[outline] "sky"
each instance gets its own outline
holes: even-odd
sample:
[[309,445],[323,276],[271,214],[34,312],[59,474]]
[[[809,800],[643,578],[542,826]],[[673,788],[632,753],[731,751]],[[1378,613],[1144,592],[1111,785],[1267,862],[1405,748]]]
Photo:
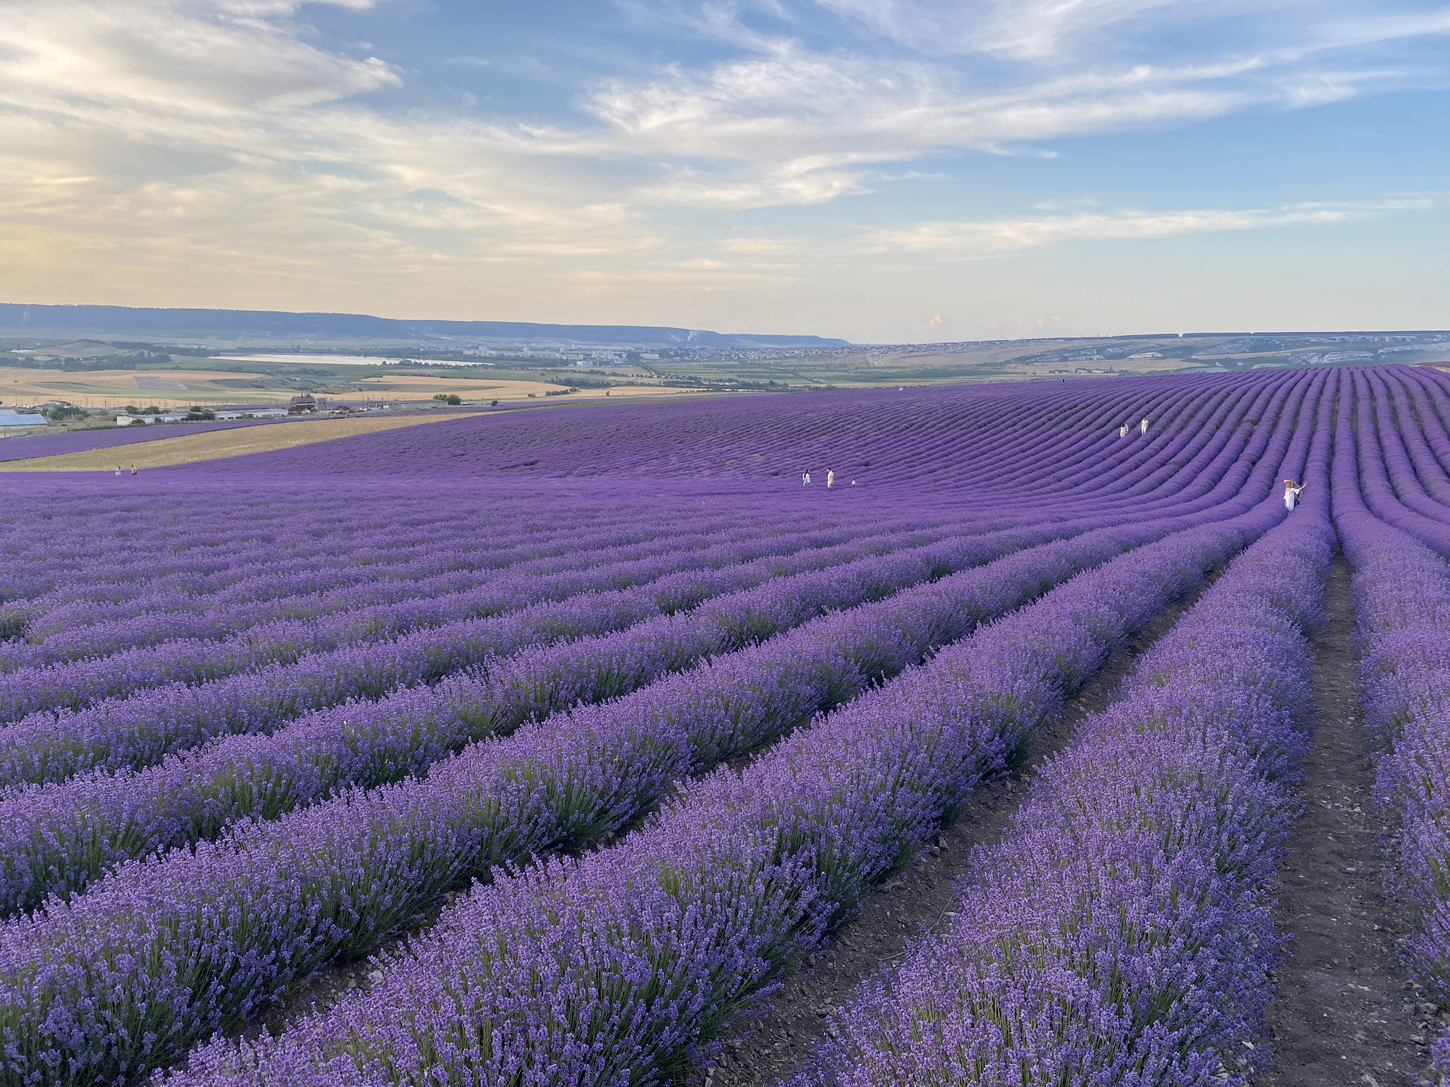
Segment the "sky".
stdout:
[[341,311],[412,318],[674,325],[728,332],[803,333],[882,343],[1202,331],[1450,328],[1450,5],[1402,0],[559,0],[0,0],[0,301]]

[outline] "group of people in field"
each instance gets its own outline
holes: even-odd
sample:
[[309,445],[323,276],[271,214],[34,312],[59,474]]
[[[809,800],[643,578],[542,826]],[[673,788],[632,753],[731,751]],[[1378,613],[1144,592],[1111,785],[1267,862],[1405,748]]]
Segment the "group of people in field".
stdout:
[[[1287,510],[1291,512],[1296,508],[1298,497],[1304,488],[1304,484],[1298,483],[1293,479],[1285,479],[1284,502]],[[1140,424],[1140,433],[1146,437],[1150,424],[1148,417],[1142,417]],[[1119,427],[1119,438],[1126,438],[1129,428],[1126,422]]]
[[[123,476],[123,471],[122,467],[118,465],[115,470],[115,476]],[[130,470],[130,475],[134,476],[138,474],[138,468],[133,464]]]
[[[1304,484],[1297,483],[1295,479],[1285,479],[1284,502],[1287,510],[1291,512],[1296,508],[1298,497],[1304,488]],[[835,485],[835,474],[833,469],[827,469],[826,478],[826,488],[833,489]],[[1146,436],[1151,423],[1147,417],[1143,417],[1140,422],[1140,434]],[[811,471],[807,469],[802,472],[802,486],[811,486]],[[1119,427],[1119,438],[1126,438],[1129,428],[1126,422]],[[857,481],[852,477],[849,484],[854,487]],[[119,466],[116,473],[120,474]],[[131,473],[135,474],[134,466]]]

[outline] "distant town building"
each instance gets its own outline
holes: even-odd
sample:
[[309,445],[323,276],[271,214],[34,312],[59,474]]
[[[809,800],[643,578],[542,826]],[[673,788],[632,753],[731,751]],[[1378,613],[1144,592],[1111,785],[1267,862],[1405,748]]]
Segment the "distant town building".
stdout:
[[45,426],[49,424],[43,415],[38,414],[20,413],[13,409],[5,408],[0,408],[0,428],[15,428],[33,426]]
[[319,398],[305,393],[291,398],[289,414],[312,414],[327,404],[326,398]]
[[287,415],[287,409],[279,404],[258,404],[254,406],[250,404],[232,404],[232,406],[215,408],[218,419],[229,423],[233,419],[279,419]]

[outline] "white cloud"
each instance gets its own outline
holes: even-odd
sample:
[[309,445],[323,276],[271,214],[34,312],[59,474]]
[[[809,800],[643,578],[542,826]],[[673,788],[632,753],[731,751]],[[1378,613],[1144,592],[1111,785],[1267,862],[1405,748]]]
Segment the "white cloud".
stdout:
[[1127,210],[1110,214],[1088,213],[1030,218],[921,223],[908,228],[872,230],[862,235],[861,245],[869,251],[943,255],[958,259],[980,258],[1067,241],[1141,239],[1198,233],[1253,230],[1286,226],[1341,223],[1388,211],[1425,210],[1435,206],[1427,197],[1362,203],[1309,203],[1276,209],[1143,211]]
[[[377,58],[358,60],[316,48],[301,40],[286,21],[300,3],[235,0],[110,0],[105,4],[60,0],[41,4],[9,0],[0,4],[0,48],[8,55],[0,85],[11,108],[78,114],[94,108],[135,109],[191,117],[254,113],[260,110],[306,107],[400,84],[400,76]],[[343,7],[370,7],[371,0],[332,0]]]
[[[514,121],[457,87],[443,105],[404,112],[394,96],[406,72],[370,54],[355,29],[335,48],[307,25],[304,0],[0,0],[0,294],[52,299],[359,308],[358,283],[393,307],[431,308],[442,290],[455,306],[498,311],[569,293],[605,296],[638,282],[701,291],[822,273],[819,260],[861,261],[863,252],[984,255],[1070,238],[1114,238],[1342,220],[1368,211],[1342,207],[1252,212],[1147,212],[925,224],[868,232],[862,246],[831,238],[682,238],[682,230],[651,225],[655,208],[734,209],[829,203],[898,180],[939,178],[921,165],[961,151],[1054,154],[1043,142],[1186,123],[1256,106],[1299,107],[1429,78],[1382,51],[1365,60],[1356,48],[1446,32],[1446,13],[1339,17],[1344,0],[1301,0],[1296,27],[1243,49],[1083,51],[1103,30],[1224,16],[1228,0],[1166,4],[1151,0],[973,0],[969,3],[827,0],[862,33],[830,43],[806,24],[823,10],[811,0],[632,0],[631,14],[711,38],[710,59],[642,67],[579,88],[575,121]],[[528,56],[472,57],[468,42],[447,43],[438,66],[535,72]],[[333,7],[366,12],[377,0],[330,0]]]

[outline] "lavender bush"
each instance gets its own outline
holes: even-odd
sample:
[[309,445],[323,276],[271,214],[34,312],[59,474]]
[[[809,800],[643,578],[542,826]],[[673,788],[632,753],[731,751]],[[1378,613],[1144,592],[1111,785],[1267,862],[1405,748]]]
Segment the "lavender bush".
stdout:
[[1002,769],[1036,724],[1049,717],[1125,637],[1282,515],[1271,507],[1148,545],[1076,580],[773,749],[738,776],[722,771],[691,786],[647,827],[613,849],[579,862],[554,862],[479,888],[403,954],[384,963],[385,980],[364,998],[349,1000],[277,1039],[238,1049],[220,1041],[192,1055],[191,1070],[172,1083],[419,1083],[438,1075],[531,1083],[622,1083],[660,1081],[682,1065],[818,941],[983,775]]

